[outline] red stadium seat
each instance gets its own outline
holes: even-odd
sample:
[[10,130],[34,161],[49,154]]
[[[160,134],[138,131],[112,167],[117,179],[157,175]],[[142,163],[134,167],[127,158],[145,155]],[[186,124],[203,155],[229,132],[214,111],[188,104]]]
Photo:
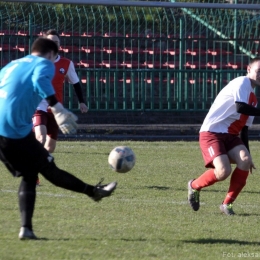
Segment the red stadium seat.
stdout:
[[80,63],[81,64],[86,68],[99,68],[101,67],[100,63],[97,62],[93,60],[81,60]]
[[163,50],[159,48],[148,48],[142,51],[145,52],[146,52],[152,55],[159,54],[165,54],[164,50]]
[[116,68],[121,67],[121,63],[116,60],[103,60],[101,64],[102,65],[108,68]]
[[124,61],[121,65],[121,66],[125,66],[127,68],[133,68],[131,69],[137,68],[141,68],[142,67],[142,63],[141,65],[138,61]]
[[165,37],[165,34],[155,34],[149,33],[145,36],[148,38],[161,38]]
[[153,61],[155,62],[149,61],[145,62],[143,64],[144,67],[151,68],[161,68],[162,66],[160,62],[158,61]]
[[197,79],[191,78],[187,80],[190,82],[188,83],[193,84],[197,84],[195,83],[199,84],[204,82],[204,79],[200,78],[195,78]]
[[8,30],[0,30],[0,35],[15,35],[16,33],[16,32]]
[[13,49],[15,50],[19,50],[20,52],[29,51],[29,45],[25,44],[18,44],[20,45],[15,45],[17,46]]
[[131,55],[133,54],[142,53],[143,51],[144,50],[137,47],[127,47],[123,50],[121,51],[126,52]]
[[172,56],[177,55],[179,54],[179,49],[168,49],[164,51],[165,54],[174,55]]
[[62,31],[61,36],[67,37],[76,36],[80,36],[82,35],[78,32],[74,32],[76,31],[70,32],[71,31],[67,32],[63,32]]
[[207,64],[203,63],[204,62],[193,61],[189,61],[184,65],[186,68],[195,69],[206,69],[208,68]]
[[248,63],[236,62],[228,62],[227,67],[231,69],[242,70],[246,70],[248,65],[246,64]]
[[89,53],[91,53],[100,52],[101,50],[99,47],[95,46],[84,46],[81,48],[84,52]]
[[143,38],[147,36],[144,34],[137,34],[133,33],[133,35],[131,32],[130,34],[126,34],[126,37],[139,38]]
[[207,53],[207,51],[200,49],[196,49],[198,48],[194,49],[187,49],[185,53],[190,55],[193,56],[206,55]]
[[232,54],[232,53],[231,51],[227,51],[222,49],[209,49],[208,48],[207,53],[213,55],[213,56],[220,55],[225,55]]
[[109,54],[115,53],[119,53],[122,52],[122,49],[118,47],[114,47],[110,46],[108,47],[103,47],[103,51],[104,51]]
[[60,50],[65,53],[75,52],[78,53],[82,51],[82,49],[80,47],[76,46],[60,46]]
[[226,69],[228,68],[227,64],[223,63],[225,62],[214,61],[212,62],[208,62],[207,65],[208,68],[217,69]]
[[[88,83],[87,82],[87,78],[84,76],[81,77],[81,82],[84,84]],[[90,79],[90,82],[95,82],[96,81],[95,77],[90,77],[89,81]]]
[[92,37],[96,36],[100,36],[102,35],[98,32],[83,32],[81,35],[81,36],[86,37]]
[[112,32],[108,32],[104,34],[104,37],[122,37],[124,36],[120,33]]
[[8,44],[3,44],[1,45],[0,46],[0,51],[12,51],[15,49]]
[[163,65],[163,67],[174,69],[175,67],[175,69],[179,68],[179,61],[168,61],[170,62],[165,62]]
[[160,82],[160,78],[156,77],[152,78],[145,78],[144,80],[147,84],[158,83]]

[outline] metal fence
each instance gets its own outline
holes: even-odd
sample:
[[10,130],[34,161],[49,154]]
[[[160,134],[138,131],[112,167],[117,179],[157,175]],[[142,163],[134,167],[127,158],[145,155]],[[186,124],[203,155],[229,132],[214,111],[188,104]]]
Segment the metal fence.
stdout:
[[[258,32],[260,15],[258,10],[235,9],[163,8],[119,6],[98,6],[67,4],[41,4],[0,2],[0,65],[4,66],[9,61],[23,56],[29,53],[30,47],[34,39],[50,28],[57,29],[61,35],[61,45],[60,54],[73,60],[82,83],[87,103],[91,110],[122,111],[130,110],[135,111],[184,111],[188,110],[199,111],[204,111],[208,109],[220,89],[231,79],[239,75],[245,75],[248,61],[257,55],[260,49],[259,44]],[[65,87],[65,105],[72,109],[77,109],[77,103],[70,86],[66,82]],[[258,4],[259,0],[242,2]]]

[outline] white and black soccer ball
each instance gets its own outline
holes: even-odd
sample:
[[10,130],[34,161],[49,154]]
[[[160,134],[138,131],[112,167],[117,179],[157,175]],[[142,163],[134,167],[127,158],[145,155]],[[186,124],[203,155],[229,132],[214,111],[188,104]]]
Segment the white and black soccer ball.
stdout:
[[128,172],[129,171],[134,167],[136,159],[135,155],[132,149],[126,146],[117,146],[119,147],[115,147],[110,153],[108,157],[108,162],[110,166],[115,172],[124,173]]

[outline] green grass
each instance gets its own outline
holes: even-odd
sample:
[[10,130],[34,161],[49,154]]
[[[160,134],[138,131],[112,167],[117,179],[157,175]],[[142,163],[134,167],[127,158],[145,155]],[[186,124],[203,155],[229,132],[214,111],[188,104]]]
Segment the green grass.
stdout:
[[[100,260],[115,259],[179,259],[205,259],[210,260],[223,259],[260,258],[260,240],[259,233],[260,219],[259,190],[259,169],[255,170],[249,177],[247,185],[238,198],[234,206],[237,215],[230,217],[221,215],[218,208],[224,197],[229,184],[229,180],[215,184],[201,192],[201,209],[197,212],[193,212],[187,202],[187,181],[198,176],[205,170],[198,143],[194,142],[59,142],[54,157],[58,166],[74,174],[87,182],[94,184],[98,182],[100,178],[105,177],[105,182],[118,181],[118,187],[113,196],[98,203],[94,202],[84,195],[64,190],[54,186],[48,182],[40,175],[42,185],[37,188],[37,198],[34,219],[34,228],[36,235],[41,239],[36,241],[18,241],[18,234],[20,223],[17,200],[17,190],[21,180],[13,178],[1,164],[0,201],[0,259],[6,260],[27,259],[61,260],[96,259]],[[135,151],[137,159],[136,164],[131,172],[124,174],[115,173],[108,167],[107,158],[111,149],[118,145],[128,145]],[[251,142],[251,151],[256,167],[260,169],[260,142]]]

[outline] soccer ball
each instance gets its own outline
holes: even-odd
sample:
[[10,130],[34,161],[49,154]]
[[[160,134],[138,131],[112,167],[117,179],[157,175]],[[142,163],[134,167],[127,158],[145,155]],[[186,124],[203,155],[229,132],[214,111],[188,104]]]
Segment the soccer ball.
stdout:
[[134,153],[131,148],[130,148],[126,146],[117,146],[119,147],[115,147],[110,153],[108,157],[108,162],[110,166],[115,172],[124,173],[128,172],[129,171],[134,167],[136,158]]

